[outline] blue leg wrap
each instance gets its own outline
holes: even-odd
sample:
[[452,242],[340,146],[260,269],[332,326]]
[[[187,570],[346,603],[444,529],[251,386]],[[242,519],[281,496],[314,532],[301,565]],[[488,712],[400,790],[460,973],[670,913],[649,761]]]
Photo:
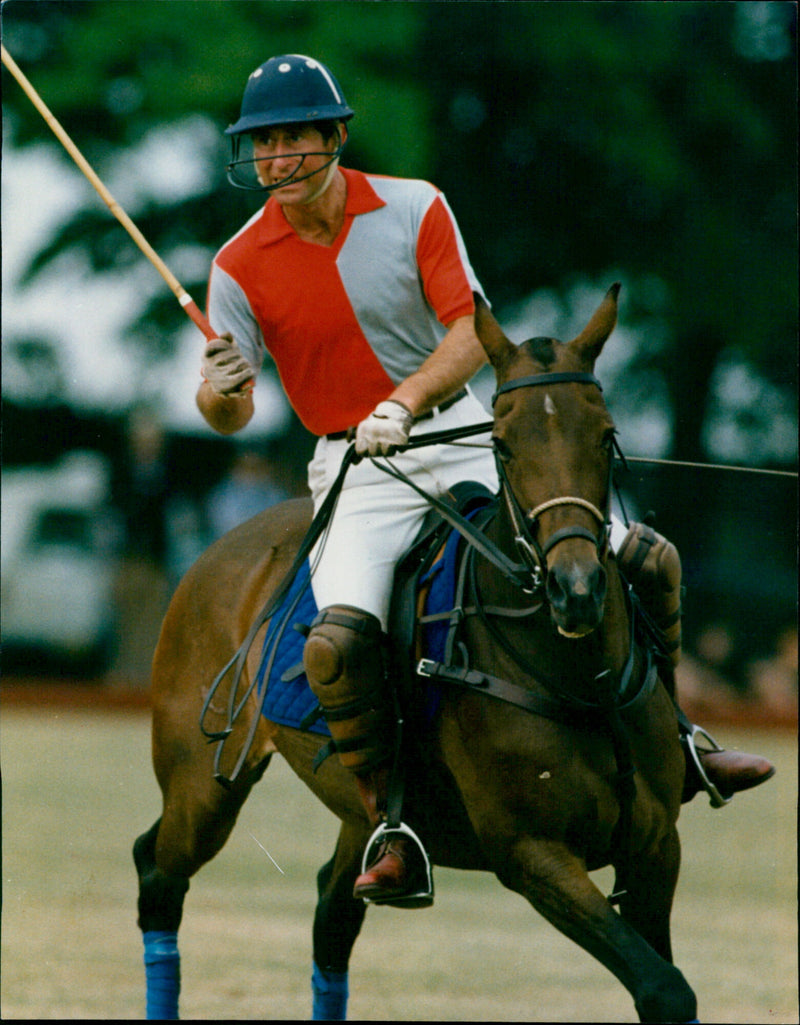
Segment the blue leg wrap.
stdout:
[[148,931],[143,934],[146,984],[146,1019],[153,1020],[178,1019],[178,1002],[180,987],[180,956],[177,944],[177,931]]
[[314,962],[312,978],[313,1005],[312,1020],[346,1020],[348,993],[348,972],[323,972]]

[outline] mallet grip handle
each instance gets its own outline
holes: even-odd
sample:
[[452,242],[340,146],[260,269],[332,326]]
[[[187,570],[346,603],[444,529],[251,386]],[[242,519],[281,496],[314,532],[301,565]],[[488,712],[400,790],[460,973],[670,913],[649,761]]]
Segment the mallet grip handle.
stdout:
[[88,179],[113,214],[126,230],[134,242],[156,269],[173,292],[189,317],[209,340],[217,337],[217,333],[189,295],[145,238],[135,224],[120,206],[36,91],[4,46],[0,44],[2,52],[2,62],[13,76],[77,165]]

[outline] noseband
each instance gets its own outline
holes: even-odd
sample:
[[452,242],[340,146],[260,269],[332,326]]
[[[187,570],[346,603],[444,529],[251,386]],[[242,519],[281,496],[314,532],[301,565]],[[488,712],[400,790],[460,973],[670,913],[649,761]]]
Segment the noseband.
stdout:
[[[592,502],[579,497],[565,496],[545,501],[525,514],[510,486],[502,461],[496,456],[497,468],[513,529],[515,543],[532,574],[534,591],[542,586],[547,576],[547,556],[557,544],[569,538],[578,537],[591,541],[597,549],[598,557],[602,558],[607,547],[610,528],[610,518],[608,511],[604,514]],[[599,523],[601,529],[597,535],[580,525],[567,526],[556,531],[541,545],[534,533],[539,517],[549,509],[567,505],[580,507],[589,511]],[[499,387],[492,398],[492,407],[500,395],[519,388],[562,383],[591,383],[602,392],[601,384],[593,374],[577,372],[554,372],[527,376],[507,382]],[[610,503],[610,486],[606,491]]]

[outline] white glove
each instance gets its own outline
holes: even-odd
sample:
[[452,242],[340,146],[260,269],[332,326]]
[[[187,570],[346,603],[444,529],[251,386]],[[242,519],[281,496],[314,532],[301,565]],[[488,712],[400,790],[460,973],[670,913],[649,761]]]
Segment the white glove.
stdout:
[[241,353],[232,336],[226,333],[218,338],[210,340],[207,344],[202,358],[202,375],[215,392],[224,395],[247,391],[243,386],[248,382],[254,382],[254,370]]
[[371,456],[382,455],[391,455],[399,447],[403,446],[407,443],[414,417],[405,406],[393,400],[380,402],[373,412],[358,425],[356,435],[356,452],[361,455],[367,454]]

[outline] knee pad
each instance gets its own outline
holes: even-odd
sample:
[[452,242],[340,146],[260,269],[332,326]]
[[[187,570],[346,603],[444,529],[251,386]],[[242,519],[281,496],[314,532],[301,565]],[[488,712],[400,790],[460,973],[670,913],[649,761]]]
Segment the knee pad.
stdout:
[[681,586],[682,572],[679,554],[674,545],[647,525],[633,522],[617,554],[619,567],[664,636],[665,647],[673,663],[677,664],[680,658],[681,638]]
[[360,609],[347,606],[330,606],[320,612],[313,622],[304,647],[303,662],[309,684],[321,706],[342,764],[355,772],[363,772],[386,762],[392,755],[396,724],[391,691],[387,681],[385,650],[386,641],[378,618]]

